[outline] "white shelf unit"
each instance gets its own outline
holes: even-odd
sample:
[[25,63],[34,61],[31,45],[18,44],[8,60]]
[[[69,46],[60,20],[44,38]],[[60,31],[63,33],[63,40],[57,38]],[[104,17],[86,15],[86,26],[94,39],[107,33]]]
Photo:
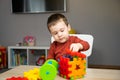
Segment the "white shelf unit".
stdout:
[[36,65],[36,60],[41,56],[45,56],[45,61],[47,59],[47,55],[49,48],[50,47],[46,47],[32,46],[34,47],[30,46],[32,47],[26,46],[8,46],[8,68],[13,68],[19,65]]

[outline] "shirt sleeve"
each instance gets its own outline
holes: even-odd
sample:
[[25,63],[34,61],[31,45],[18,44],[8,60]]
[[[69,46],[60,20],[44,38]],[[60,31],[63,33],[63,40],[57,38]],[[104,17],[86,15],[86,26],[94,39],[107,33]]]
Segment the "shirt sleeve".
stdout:
[[55,47],[54,49],[55,45],[53,42],[50,46],[50,48],[48,52],[47,59],[54,59],[54,51]]
[[83,48],[81,51],[85,51],[89,49],[90,46],[88,42],[77,37],[75,37],[75,42],[78,43],[78,42],[82,44]]

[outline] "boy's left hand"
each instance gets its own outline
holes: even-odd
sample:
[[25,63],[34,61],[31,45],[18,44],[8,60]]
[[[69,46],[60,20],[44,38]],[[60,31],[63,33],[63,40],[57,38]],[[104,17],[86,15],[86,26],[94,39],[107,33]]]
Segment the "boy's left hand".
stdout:
[[70,50],[73,51],[78,52],[78,51],[83,49],[83,48],[82,44],[78,43],[72,43],[70,46]]

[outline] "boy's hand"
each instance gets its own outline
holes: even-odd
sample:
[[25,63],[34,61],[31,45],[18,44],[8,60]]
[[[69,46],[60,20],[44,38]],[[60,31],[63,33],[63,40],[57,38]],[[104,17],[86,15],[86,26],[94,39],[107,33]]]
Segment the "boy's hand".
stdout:
[[78,43],[72,43],[70,46],[70,50],[73,51],[78,52],[78,51],[83,49],[83,48],[82,44]]

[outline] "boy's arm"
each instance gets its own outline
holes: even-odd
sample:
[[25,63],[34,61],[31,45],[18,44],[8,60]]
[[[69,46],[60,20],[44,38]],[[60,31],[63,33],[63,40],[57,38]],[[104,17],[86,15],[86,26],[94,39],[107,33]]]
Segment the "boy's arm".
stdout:
[[80,50],[84,51],[88,50],[90,46],[88,42],[86,41],[81,41],[80,43],[83,47],[84,48]]
[[54,59],[54,48],[52,43],[48,52],[47,59]]
[[70,46],[70,50],[75,51],[84,51],[89,49],[89,47],[90,47],[88,42],[76,37],[75,37],[74,41]]

